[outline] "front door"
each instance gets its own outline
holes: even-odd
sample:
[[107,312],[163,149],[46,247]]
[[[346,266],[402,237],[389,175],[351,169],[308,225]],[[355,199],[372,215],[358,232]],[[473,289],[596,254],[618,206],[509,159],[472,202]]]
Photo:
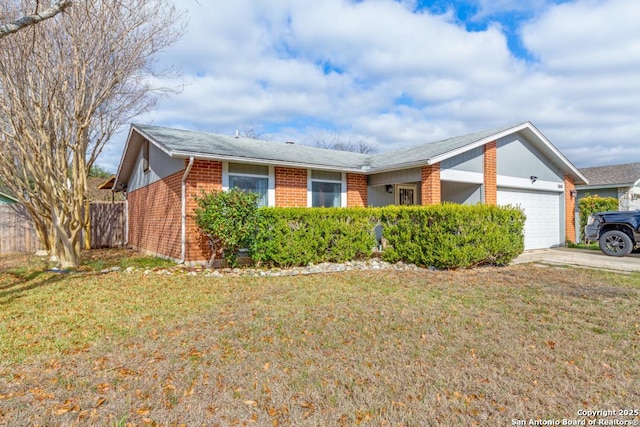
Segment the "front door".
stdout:
[[414,185],[396,185],[396,205],[415,205],[415,200],[416,186]]

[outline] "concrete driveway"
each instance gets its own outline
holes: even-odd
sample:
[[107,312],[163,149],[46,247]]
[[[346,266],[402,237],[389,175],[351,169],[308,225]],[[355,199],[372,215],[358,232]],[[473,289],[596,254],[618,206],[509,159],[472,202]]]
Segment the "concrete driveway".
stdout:
[[618,272],[640,272],[640,253],[634,253],[625,257],[613,257],[607,256],[598,251],[579,249],[559,248],[526,251],[514,260],[511,264],[516,264],[536,262],[547,264],[564,265],[569,265],[579,267],[602,269]]

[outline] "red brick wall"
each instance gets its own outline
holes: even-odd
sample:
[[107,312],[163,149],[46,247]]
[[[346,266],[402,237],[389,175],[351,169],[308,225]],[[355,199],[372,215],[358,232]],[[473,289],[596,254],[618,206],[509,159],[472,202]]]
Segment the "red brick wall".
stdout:
[[346,179],[347,183],[347,207],[367,207],[367,175],[347,173]]
[[275,197],[276,206],[281,207],[307,207],[307,170],[305,169],[282,167],[275,167]]
[[439,204],[441,200],[440,167],[439,163],[432,165],[427,165],[422,167],[422,179],[421,190],[422,194],[421,199],[421,204],[424,205]]
[[[209,259],[211,255],[210,248],[205,237],[200,234],[193,215],[194,209],[198,206],[194,199],[194,195],[200,195],[202,190],[208,193],[214,190],[222,191],[222,163],[217,161],[195,160],[186,182],[186,228],[187,232],[186,251],[186,262],[201,261],[205,261]],[[180,223],[177,228],[181,228]]]
[[492,142],[488,143],[484,146],[484,204],[497,205],[497,170],[496,141]]
[[569,175],[565,175],[564,179],[565,193],[564,192],[565,200],[565,237],[566,241],[574,242],[576,239],[575,210],[576,198],[571,196],[571,192],[575,190],[575,185],[573,180]]
[[131,246],[141,251],[178,260],[181,255],[181,229],[180,225],[181,217],[181,179],[184,172],[180,171],[161,180],[127,194],[128,205],[129,225],[128,241]]

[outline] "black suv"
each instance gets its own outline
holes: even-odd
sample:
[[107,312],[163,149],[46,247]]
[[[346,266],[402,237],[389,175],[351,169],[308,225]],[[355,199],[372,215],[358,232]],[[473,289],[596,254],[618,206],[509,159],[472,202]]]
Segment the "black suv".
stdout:
[[599,242],[599,246],[602,252],[607,255],[621,257],[629,254],[636,246],[640,245],[640,210],[630,211],[602,212],[591,214],[585,227],[585,235],[586,239]]

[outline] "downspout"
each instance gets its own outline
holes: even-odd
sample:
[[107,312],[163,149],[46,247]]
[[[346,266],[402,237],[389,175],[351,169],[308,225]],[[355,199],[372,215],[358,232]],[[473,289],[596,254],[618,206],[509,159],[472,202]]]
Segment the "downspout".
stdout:
[[181,183],[181,256],[179,264],[184,264],[186,259],[186,242],[187,238],[186,221],[186,182],[194,162],[194,157],[190,156],[188,164],[183,175]]
[[129,242],[129,211],[128,196],[126,192],[126,191],[123,192],[124,200],[125,222],[125,234],[123,246],[128,248]]

